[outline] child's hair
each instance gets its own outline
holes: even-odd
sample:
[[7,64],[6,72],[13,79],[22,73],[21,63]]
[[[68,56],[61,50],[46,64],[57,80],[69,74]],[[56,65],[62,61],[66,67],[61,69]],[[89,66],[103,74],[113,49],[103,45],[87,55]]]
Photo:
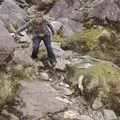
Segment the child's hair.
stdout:
[[43,17],[44,15],[44,11],[36,11],[36,17]]

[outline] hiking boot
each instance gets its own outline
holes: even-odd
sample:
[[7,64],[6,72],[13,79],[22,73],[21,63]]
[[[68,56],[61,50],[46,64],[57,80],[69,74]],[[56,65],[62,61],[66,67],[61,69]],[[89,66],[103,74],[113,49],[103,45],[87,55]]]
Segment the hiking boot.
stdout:
[[54,67],[56,66],[57,62],[56,60],[51,59],[50,62],[51,66]]
[[42,62],[45,67],[50,67],[51,65],[49,60],[43,60]]

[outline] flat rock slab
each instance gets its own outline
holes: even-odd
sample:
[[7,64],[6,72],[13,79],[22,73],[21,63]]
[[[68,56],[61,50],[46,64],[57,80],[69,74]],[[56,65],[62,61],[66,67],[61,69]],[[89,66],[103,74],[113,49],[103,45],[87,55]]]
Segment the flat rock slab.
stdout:
[[20,98],[24,104],[22,105],[15,106],[17,107],[15,108],[23,113],[25,114],[23,115],[28,117],[28,119],[36,120],[42,117],[47,113],[49,112],[52,113],[58,112],[62,110],[66,107],[66,103],[62,102],[64,101],[59,101],[59,100],[55,98],[60,97],[62,97],[58,93],[50,84],[46,82],[30,81],[22,81],[21,84],[22,85],[20,95],[19,93]]

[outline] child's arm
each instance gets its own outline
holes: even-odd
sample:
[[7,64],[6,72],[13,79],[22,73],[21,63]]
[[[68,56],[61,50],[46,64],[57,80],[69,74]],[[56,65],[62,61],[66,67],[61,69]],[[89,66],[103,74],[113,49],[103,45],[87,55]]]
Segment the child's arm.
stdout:
[[47,21],[46,21],[48,26],[51,30],[53,35],[55,34],[54,30],[51,24]]
[[16,31],[15,34],[18,34],[26,29],[30,26],[32,25],[33,21],[30,21],[28,22]]

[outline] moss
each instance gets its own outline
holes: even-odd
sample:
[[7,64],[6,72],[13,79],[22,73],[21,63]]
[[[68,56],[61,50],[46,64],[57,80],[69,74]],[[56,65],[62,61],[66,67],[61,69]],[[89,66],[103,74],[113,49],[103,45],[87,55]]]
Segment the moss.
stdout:
[[11,74],[8,74],[4,72],[0,72],[0,107],[5,104],[5,103],[10,101],[16,96],[18,88],[19,88],[19,82],[15,80],[11,79]]
[[86,15],[84,15],[83,24],[83,26],[87,29],[91,29],[92,28],[94,24],[93,25],[94,21],[90,16]]
[[67,40],[65,39],[67,38],[63,37],[59,36],[61,35],[56,35],[52,37],[52,41],[56,42],[61,43]]
[[10,24],[8,30],[11,32],[16,32],[17,29],[18,31],[19,26],[18,28],[18,24],[14,23],[12,24]]
[[46,58],[48,57],[46,48],[41,48],[39,51],[38,59],[41,61],[48,59]]
[[63,39],[59,41],[61,41],[61,46],[63,49],[66,48],[78,51],[78,53],[80,49],[84,48],[84,50],[92,50],[96,49],[96,46],[97,48],[99,43],[98,39],[102,32],[103,31],[97,28],[91,28],[93,29],[86,30],[82,33],[77,33],[70,37],[66,38],[61,38]]

